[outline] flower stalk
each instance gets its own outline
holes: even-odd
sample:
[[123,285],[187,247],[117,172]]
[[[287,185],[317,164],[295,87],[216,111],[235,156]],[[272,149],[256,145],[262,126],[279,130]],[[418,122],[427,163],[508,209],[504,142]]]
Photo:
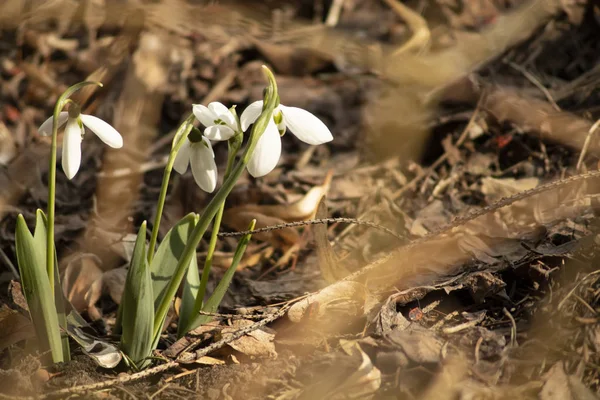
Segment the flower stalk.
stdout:
[[164,298],[156,311],[153,334],[155,339],[159,336],[162,330],[166,316],[176,292],[184,277],[188,266],[195,255],[196,248],[210,224],[246,167],[256,147],[258,141],[267,128],[268,123],[272,120],[273,112],[279,101],[276,82],[272,72],[265,67],[263,68],[269,84],[265,91],[264,105],[261,114],[254,125],[245,150],[237,164],[232,170],[230,175],[225,180],[222,186],[217,192],[207,206],[190,236],[178,264],[174,275],[170,281]]
[[154,222],[152,226],[152,232],[147,255],[148,263],[151,263],[154,256],[162,215],[164,208],[169,182],[173,167],[177,154],[193,127],[194,114],[192,114],[181,124],[176,133],[173,141],[173,145],[168,157],[167,164],[165,168],[157,205],[157,209]]
[[47,241],[46,266],[51,289],[54,294],[54,262],[55,258],[54,235],[55,209],[56,177],[57,138],[58,134],[58,129],[60,125],[59,118],[61,112],[66,105],[72,101],[68,98],[78,90],[88,85],[95,85],[102,87],[102,83],[93,81],[86,81],[74,85],[68,88],[59,98],[55,106],[53,114],[52,130],[51,149],[48,178],[48,199],[47,222]]
[[[225,206],[225,201],[223,201],[214,218],[213,227],[206,258],[203,269],[199,288],[194,308],[193,314],[196,315],[202,308],[207,285],[217,241]],[[224,177],[225,181],[230,174],[233,167],[236,155],[241,145],[241,140],[236,140],[239,136],[241,139],[241,134],[232,139],[229,143],[228,154],[228,158],[226,170]]]

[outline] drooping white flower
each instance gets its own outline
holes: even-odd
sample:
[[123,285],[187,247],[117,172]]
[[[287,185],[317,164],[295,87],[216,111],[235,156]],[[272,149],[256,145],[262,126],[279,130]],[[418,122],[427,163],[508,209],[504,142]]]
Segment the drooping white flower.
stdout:
[[197,185],[203,190],[211,194],[215,189],[217,181],[217,167],[214,158],[214,153],[210,141],[205,137],[197,138],[192,132],[182,145],[177,154],[173,166],[178,173],[183,174],[187,171],[188,165],[191,164],[192,174]]
[[[68,179],[72,179],[79,170],[81,162],[81,144],[85,131],[84,127],[88,128],[106,144],[113,148],[121,148],[123,144],[122,136],[109,124],[99,118],[89,115],[73,112],[71,117],[68,112],[60,112],[58,120],[59,128],[66,124],[63,140],[62,153],[62,167]],[[50,136],[52,133],[52,127],[53,121],[51,116],[38,128],[38,133],[43,136]]]
[[[312,145],[318,145],[331,141],[333,137],[330,131],[322,121],[311,113],[303,109],[295,107],[288,107],[280,104],[273,112],[273,119],[269,123],[264,133],[259,140],[247,167],[250,174],[255,177],[264,176],[273,170],[277,164],[281,153],[281,137],[289,127],[293,135],[305,143]],[[262,112],[263,101],[256,101],[248,106],[241,115],[240,120],[242,132],[246,130],[250,124],[254,123]]]
[[207,107],[199,104],[193,105],[193,113],[197,120],[205,126],[204,134],[209,140],[222,141],[227,140],[234,136],[238,130],[237,120],[230,110],[220,102],[210,102]]

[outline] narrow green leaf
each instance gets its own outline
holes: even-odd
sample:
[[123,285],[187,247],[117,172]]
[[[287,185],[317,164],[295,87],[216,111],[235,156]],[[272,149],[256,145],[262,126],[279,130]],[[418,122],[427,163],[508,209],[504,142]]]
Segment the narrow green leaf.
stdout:
[[[46,250],[45,235],[39,234],[34,238],[30,232],[22,215],[17,217],[16,236],[16,246],[17,258],[23,291],[28,304],[31,318],[35,327],[42,351],[50,350],[53,363],[64,361],[63,347],[61,340],[58,318],[53,296],[45,265],[46,257]],[[43,218],[39,209],[37,215],[38,225],[43,226]],[[38,223],[42,218],[42,224]]]
[[[65,307],[68,301],[65,299],[60,282],[59,272],[57,268],[53,268],[54,274],[54,291],[54,302],[57,314],[59,325],[61,332],[67,332],[67,323]],[[44,247],[44,253],[46,252],[47,240],[47,218],[42,210],[37,210],[36,217],[36,223],[33,236],[36,246]],[[70,361],[70,352],[69,339],[68,335],[61,333],[64,361]],[[55,250],[54,264],[58,265],[57,257]]]
[[196,216],[194,213],[190,213],[174,225],[161,242],[153,259],[150,267],[152,279],[152,284],[154,296],[154,304],[157,308],[163,300],[169,283],[175,272],[179,259],[180,259],[191,232],[195,226]]
[[[233,258],[232,263],[215,289],[213,293],[203,306],[202,311],[209,313],[215,313],[217,310],[224,296],[227,291],[238,266],[244,254],[248,244],[251,238],[251,234],[247,234],[241,238],[238,244]],[[213,317],[209,315],[199,315],[197,309],[190,318],[192,322],[184,331],[181,335],[182,335],[199,326],[210,321]],[[249,231],[253,230],[257,221],[253,219],[248,228]]]
[[152,285],[150,271],[146,257],[146,221],[140,227],[135,245],[131,262],[126,280],[122,301],[122,325],[121,348],[124,352],[139,368],[143,368],[149,363],[148,359],[153,349],[153,338],[154,312]]
[[199,271],[196,257],[194,257],[187,272],[186,279],[184,283],[181,305],[179,310],[178,337],[182,336],[186,333],[182,330],[190,324],[190,319],[194,313],[194,309],[200,285]]

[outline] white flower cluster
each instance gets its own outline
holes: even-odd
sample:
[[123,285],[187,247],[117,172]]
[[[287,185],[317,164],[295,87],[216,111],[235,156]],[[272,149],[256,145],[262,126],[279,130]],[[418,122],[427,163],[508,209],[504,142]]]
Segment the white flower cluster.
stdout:
[[[211,141],[227,141],[236,135],[245,132],[257,119],[262,111],[263,101],[256,101],[248,106],[239,119],[233,112],[221,103],[213,102],[207,106],[193,104],[193,113],[196,118],[205,128],[202,135],[190,134],[178,152],[173,167],[179,174],[184,174],[190,164],[194,180],[202,190],[210,193],[214,191],[217,181],[217,170]],[[265,131],[259,140],[247,166],[248,172],[254,177],[262,177],[275,169],[281,154],[281,136],[289,129],[299,140],[312,145],[322,144],[333,140],[331,132],[324,123],[311,113],[300,108],[279,105],[274,111]],[[74,117],[67,112],[61,112],[58,121],[59,127],[66,124],[63,141],[62,154],[62,167],[67,177],[72,180],[81,165],[81,143],[85,132],[84,126],[88,128],[110,147],[119,148],[123,146],[123,140],[120,134],[109,124],[94,116],[75,113]],[[47,136],[52,134],[52,117],[44,122],[38,129],[39,134]]]

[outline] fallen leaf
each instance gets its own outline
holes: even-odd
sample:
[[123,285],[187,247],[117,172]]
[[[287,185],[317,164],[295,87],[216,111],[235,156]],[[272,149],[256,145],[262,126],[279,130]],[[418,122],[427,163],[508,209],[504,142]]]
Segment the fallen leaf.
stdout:
[[108,294],[117,305],[120,304],[124,288],[127,272],[127,268],[117,268],[106,272],[105,272],[92,283],[85,294],[84,300],[88,314],[92,320],[97,320],[101,318],[101,313],[95,306],[95,305],[103,294]]
[[88,306],[86,299],[86,295],[95,281],[99,280],[103,274],[99,261],[94,254],[75,254],[65,261],[66,265],[62,279],[62,286],[65,296],[77,311],[80,312],[87,310]]
[[[238,339],[229,343],[228,346],[237,351],[247,356],[254,358],[268,358],[273,359],[277,358],[277,353],[275,349],[274,339],[275,335],[261,329],[257,329],[250,332]],[[253,324],[253,321],[240,319],[234,321],[231,327],[224,328],[221,333],[224,336],[231,333],[234,333]]]
[[569,376],[565,371],[563,362],[555,363],[545,376],[545,382],[539,395],[540,400],[592,400],[597,398],[590,390],[581,383],[580,379],[573,376]]
[[369,399],[373,397],[376,391],[378,391],[381,385],[381,373],[379,369],[374,366],[369,356],[361,348],[357,341],[341,339],[340,344],[343,351],[350,355],[359,353],[362,361],[357,371],[351,374],[336,391],[342,391],[354,398]]
[[[245,230],[252,219],[257,219],[256,228],[283,224],[289,221],[298,221],[312,218],[316,212],[320,200],[328,192],[332,177],[332,170],[327,175],[322,185],[313,187],[299,200],[291,204],[269,205],[264,205],[250,204],[232,208],[226,211],[223,220],[225,224],[239,231]],[[295,229],[285,228],[266,233],[255,234],[253,237],[260,240],[269,241],[275,241],[275,245],[283,243],[287,245],[292,245],[298,243],[301,238]]]
[[35,330],[30,320],[19,312],[10,308],[6,305],[2,305],[0,309],[0,350],[3,350],[21,341],[35,337]]

